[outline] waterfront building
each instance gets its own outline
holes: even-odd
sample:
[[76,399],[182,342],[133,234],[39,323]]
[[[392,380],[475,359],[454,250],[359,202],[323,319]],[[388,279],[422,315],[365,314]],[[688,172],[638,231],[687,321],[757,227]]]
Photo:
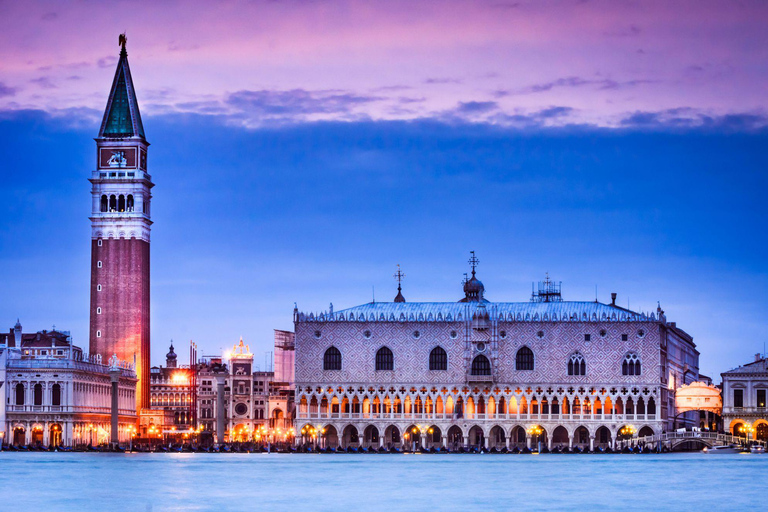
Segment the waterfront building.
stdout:
[[178,365],[178,357],[171,342],[166,358],[166,366],[153,366],[150,370],[150,405],[152,410],[164,410],[168,413],[158,416],[164,419],[161,423],[151,422],[166,431],[168,430],[187,431],[195,429],[196,385],[194,368],[187,365]]
[[757,439],[768,441],[768,409],[766,402],[768,391],[768,358],[760,354],[756,354],[754,361],[722,373],[722,385],[723,407],[722,415],[723,425],[731,434],[747,436],[751,439]]
[[294,308],[297,441],[345,447],[466,447],[511,449],[529,446],[597,448],[611,447],[617,439],[659,433],[677,426],[698,426],[698,412],[677,415],[674,406],[675,389],[698,378],[698,353],[690,335],[668,320],[659,306],[655,313],[641,313],[617,306],[615,293],[610,303],[563,301],[560,285],[546,279],[528,302],[492,302],[485,298],[485,288],[476,275],[476,260],[473,253],[471,275],[464,283],[464,296],[457,302],[407,302],[400,286],[393,302],[374,302],[338,311],[307,313]]
[[197,364],[197,416],[199,425],[202,429],[202,436],[216,439],[218,380],[223,379],[224,386],[225,439],[229,441],[283,441],[292,435],[293,399],[293,333],[275,330],[275,371],[260,371],[254,364],[254,357],[242,338],[222,357],[205,357]]
[[90,177],[92,199],[91,217],[90,354],[100,356],[105,361],[114,354],[121,360],[134,362],[138,379],[136,397],[138,410],[149,407],[150,314],[150,214],[152,179],[147,170],[147,153],[149,144],[146,139],[126,52],[124,35],[120,37],[121,51],[103,119],[96,141],[96,165]]
[[[109,442],[111,434],[112,383],[109,366],[104,364],[100,355],[88,357],[81,348],[74,345],[68,332],[55,330],[23,334],[21,325],[18,321],[9,333],[0,335],[0,361],[2,368],[0,375],[0,395],[3,399],[2,434],[1,438],[8,444],[21,445],[54,446],[94,445]],[[118,423],[119,441],[128,441],[136,423],[136,376],[131,364],[120,361],[118,383]]]

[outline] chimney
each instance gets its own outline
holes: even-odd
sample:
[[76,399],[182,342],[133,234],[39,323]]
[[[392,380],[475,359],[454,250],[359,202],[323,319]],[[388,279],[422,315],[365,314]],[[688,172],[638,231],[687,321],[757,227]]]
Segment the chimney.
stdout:
[[611,299],[612,303],[611,304],[612,306],[616,306],[616,302],[617,294],[616,292],[612,292],[611,295]]
[[760,353],[756,353],[755,356],[755,362],[762,360],[762,355]]

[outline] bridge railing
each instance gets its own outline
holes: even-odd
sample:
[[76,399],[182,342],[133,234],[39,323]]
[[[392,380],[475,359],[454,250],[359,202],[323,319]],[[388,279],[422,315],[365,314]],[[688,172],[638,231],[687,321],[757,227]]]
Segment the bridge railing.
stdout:
[[[684,432],[670,432],[628,439],[619,441],[621,447],[642,443],[646,445],[678,441],[693,440],[708,440],[713,445],[729,445],[733,444],[742,445],[746,445],[748,441],[745,437],[735,436],[731,434],[727,434],[715,432],[686,431]],[[767,443],[761,440],[750,439],[749,443],[762,445],[765,447]]]

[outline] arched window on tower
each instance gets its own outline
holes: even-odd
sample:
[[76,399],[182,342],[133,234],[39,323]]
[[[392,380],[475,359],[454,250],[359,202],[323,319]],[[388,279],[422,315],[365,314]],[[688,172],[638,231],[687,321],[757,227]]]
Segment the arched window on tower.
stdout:
[[109,199],[109,212],[116,212],[117,210],[117,198],[115,195],[111,195]]
[[393,361],[393,353],[388,347],[384,346],[379,349],[376,354],[375,361],[375,367],[376,371],[392,371],[394,366]]
[[100,212],[107,212],[108,210],[108,199],[106,195],[102,195],[100,201]]
[[429,362],[429,371],[442,371],[447,370],[447,354],[445,350],[441,347],[437,346],[430,351]]
[[323,370],[342,370],[342,357],[340,351],[336,347],[332,346],[325,351],[323,363]]
[[626,376],[630,376],[641,375],[641,362],[639,357],[634,353],[630,353],[625,356],[622,365],[622,375]]
[[52,398],[51,405],[56,406],[60,406],[61,404],[61,386],[57,383],[52,386]]
[[24,386],[21,382],[16,385],[15,392],[15,404],[18,405],[24,405],[25,403],[25,391]]
[[487,376],[491,375],[491,366],[489,361],[487,357],[483,355],[477,355],[472,362],[471,371],[471,375],[478,376]]
[[568,376],[582,376],[586,374],[586,365],[584,357],[581,354],[577,353],[571,356],[568,363]]
[[121,194],[118,199],[118,211],[120,212],[124,212],[125,210],[125,196]]
[[517,352],[516,357],[516,370],[520,370],[527,371],[534,370],[534,355],[532,351],[529,347],[523,347],[520,348]]
[[126,211],[129,212],[133,212],[134,210],[134,199],[133,195],[128,194],[126,201]]

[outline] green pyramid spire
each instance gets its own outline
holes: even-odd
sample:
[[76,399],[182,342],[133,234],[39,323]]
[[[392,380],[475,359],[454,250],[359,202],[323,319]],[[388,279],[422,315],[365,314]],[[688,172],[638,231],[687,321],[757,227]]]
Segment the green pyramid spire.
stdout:
[[99,134],[99,138],[125,138],[138,137],[145,138],[144,131],[127,58],[127,52],[125,48],[125,37],[121,36],[120,41],[122,48],[106,109]]

